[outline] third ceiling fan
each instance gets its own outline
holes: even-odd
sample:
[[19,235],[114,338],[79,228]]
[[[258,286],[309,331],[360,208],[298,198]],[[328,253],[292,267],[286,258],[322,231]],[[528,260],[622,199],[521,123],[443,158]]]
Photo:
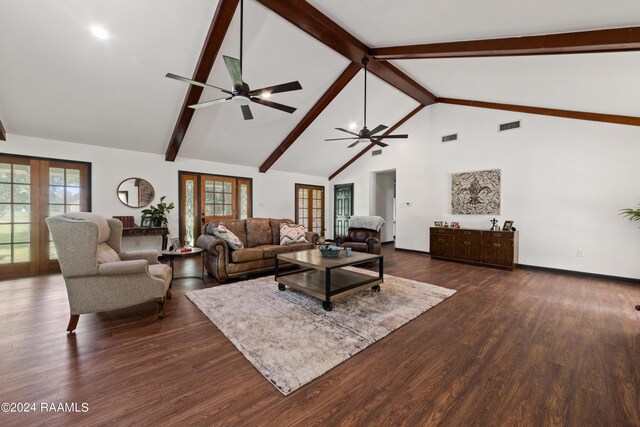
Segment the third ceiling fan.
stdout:
[[343,128],[334,128],[338,130],[355,136],[350,137],[325,139],[325,141],[352,140],[356,141],[348,146],[350,148],[355,146],[360,142],[366,142],[362,140],[367,140],[382,147],[386,147],[389,145],[381,141],[383,139],[387,139],[392,138],[397,139],[404,138],[408,138],[408,134],[386,135],[381,135],[377,136],[375,135],[387,128],[387,126],[380,124],[376,128],[369,130],[366,125],[367,89],[367,71],[368,59],[366,56],[362,61],[364,68],[364,127],[357,133],[353,132]]

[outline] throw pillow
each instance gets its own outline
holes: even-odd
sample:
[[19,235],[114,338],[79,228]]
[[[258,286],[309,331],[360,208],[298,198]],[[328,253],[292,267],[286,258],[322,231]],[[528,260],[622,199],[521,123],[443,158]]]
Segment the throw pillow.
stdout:
[[308,243],[305,234],[305,230],[302,225],[281,223],[280,228],[280,245],[284,245],[294,243]]
[[243,249],[244,245],[236,235],[230,231],[223,225],[219,225],[213,229],[214,236],[218,238],[227,242],[230,248],[236,250]]
[[105,243],[99,243],[97,250],[97,261],[99,264],[111,262],[117,262],[121,261],[117,253],[109,246]]

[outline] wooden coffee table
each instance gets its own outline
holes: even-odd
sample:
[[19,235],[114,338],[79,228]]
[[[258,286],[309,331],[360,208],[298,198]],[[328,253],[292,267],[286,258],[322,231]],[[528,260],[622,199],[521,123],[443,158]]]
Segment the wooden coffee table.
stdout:
[[[380,291],[380,285],[383,281],[383,256],[357,252],[353,252],[351,256],[346,256],[342,250],[338,258],[324,258],[318,249],[310,249],[302,251],[280,254],[276,255],[275,266],[275,279],[278,283],[279,290],[284,291],[287,286],[322,300],[322,305],[325,310],[331,311],[333,307],[333,300],[369,286],[375,293]],[[347,270],[343,267],[373,262],[378,260],[378,276],[372,276]],[[297,270],[280,273],[279,268],[280,261],[300,266]]]

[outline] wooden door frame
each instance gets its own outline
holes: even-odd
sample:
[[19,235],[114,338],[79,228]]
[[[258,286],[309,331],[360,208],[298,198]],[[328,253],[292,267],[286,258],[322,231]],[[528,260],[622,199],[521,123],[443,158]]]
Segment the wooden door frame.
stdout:
[[337,216],[336,212],[337,200],[337,187],[350,187],[350,204],[351,212],[349,216],[353,215],[354,209],[353,205],[354,199],[354,183],[348,183],[346,184],[335,184],[333,189],[334,193],[334,202],[333,206],[334,214],[333,218],[334,220],[334,231],[333,229],[334,236],[334,240],[337,235],[337,226]]
[[[184,242],[185,234],[184,223],[183,219],[185,214],[184,209],[184,200],[183,177],[196,177],[196,186],[195,190],[197,194],[195,195],[194,208],[196,217],[194,221],[194,240],[197,240],[197,236],[201,235],[203,226],[200,215],[204,209],[201,205],[200,195],[202,182],[202,176],[214,176],[224,178],[235,178],[237,187],[243,181],[249,184],[251,189],[248,201],[248,218],[253,217],[253,178],[247,177],[226,175],[220,174],[179,170],[178,175],[179,186],[178,191],[179,238],[182,244]],[[236,205],[239,205],[239,195],[236,195]]]
[[[325,225],[326,210],[325,209],[325,196],[326,191],[325,186],[308,184],[299,183],[295,183],[294,198],[295,202],[294,206],[295,212],[294,218],[297,225],[299,222],[299,217],[298,210],[299,206],[298,199],[298,192],[300,188],[306,188],[310,190],[322,190],[322,223],[321,227],[322,231],[321,236],[324,236],[325,232],[326,232]],[[311,203],[312,199],[311,192],[308,198],[310,204],[307,208],[309,213],[309,225],[311,229],[313,228],[312,223],[312,205]]]
[[[92,163],[83,161],[2,153],[0,157],[0,161],[4,160],[9,163],[27,164],[30,166],[31,204],[31,259],[28,269],[7,268],[2,275],[6,277],[16,277],[29,275],[43,274],[60,271],[58,260],[49,260],[49,232],[44,220],[48,214],[49,200],[48,194],[49,190],[49,181],[48,166],[67,168],[75,164],[81,166],[81,182],[86,179],[86,203],[79,206],[86,207],[85,211],[92,212]],[[23,162],[15,162],[19,158]]]

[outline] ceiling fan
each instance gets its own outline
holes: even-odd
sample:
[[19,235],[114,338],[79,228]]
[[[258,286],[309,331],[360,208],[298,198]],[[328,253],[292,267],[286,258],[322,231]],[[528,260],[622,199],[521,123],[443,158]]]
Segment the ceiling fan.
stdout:
[[381,141],[383,139],[393,138],[397,139],[402,138],[407,138],[408,134],[386,135],[374,136],[378,133],[388,128],[387,126],[380,124],[376,128],[369,130],[366,125],[366,109],[367,101],[366,103],[367,89],[367,72],[368,58],[364,57],[362,61],[364,68],[364,127],[357,133],[341,128],[334,128],[338,130],[355,136],[351,137],[326,139],[324,141],[350,140],[355,139],[356,141],[348,146],[349,149],[355,146],[360,142],[366,142],[361,140],[367,140],[382,147],[386,147],[389,145]]
[[296,111],[296,108],[263,99],[272,94],[298,90],[302,89],[301,84],[297,81],[251,90],[248,84],[243,81],[242,74],[243,27],[243,0],[240,1],[240,60],[235,58],[223,55],[225,65],[233,83],[233,88],[228,90],[205,83],[200,82],[167,72],[166,77],[185,82],[194,85],[206,88],[212,88],[217,89],[228,95],[228,96],[188,106],[191,108],[198,109],[221,103],[228,101],[233,101],[240,104],[244,120],[254,119],[248,103],[252,102],[283,111],[289,113]]

